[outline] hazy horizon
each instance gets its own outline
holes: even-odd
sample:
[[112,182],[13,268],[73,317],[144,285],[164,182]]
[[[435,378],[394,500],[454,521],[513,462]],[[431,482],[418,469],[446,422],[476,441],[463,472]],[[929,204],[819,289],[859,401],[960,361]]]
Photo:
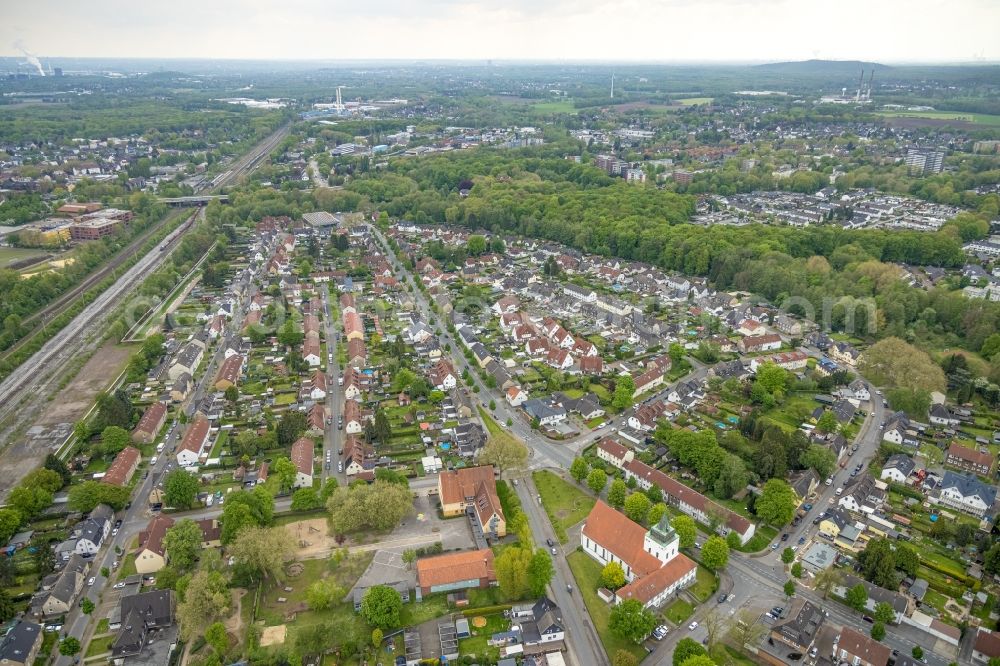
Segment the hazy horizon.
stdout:
[[[983,64],[1000,61],[1000,43],[994,31],[1000,23],[1000,3],[990,0],[885,0],[875,3],[864,0],[844,0],[830,13],[828,6],[791,0],[673,0],[657,3],[622,0],[614,4],[592,0],[515,0],[502,6],[459,0],[373,0],[362,4],[293,0],[278,5],[262,0],[203,2],[178,0],[168,8],[137,5],[120,0],[74,3],[63,0],[43,0],[6,6],[0,32],[0,55],[7,57],[157,59],[312,62],[368,60],[419,61],[612,62],[686,64],[754,64],[815,59],[856,60],[894,64]],[[943,29],[945,15],[949,24],[960,29]]]

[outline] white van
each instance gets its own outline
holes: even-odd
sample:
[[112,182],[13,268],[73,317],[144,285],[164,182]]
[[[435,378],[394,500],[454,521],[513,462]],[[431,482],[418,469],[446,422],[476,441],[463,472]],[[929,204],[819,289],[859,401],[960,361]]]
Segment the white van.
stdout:
[[206,506],[210,507],[213,506],[214,500],[214,495],[209,494],[206,501]]
[[157,462],[158,458],[157,456],[153,456],[150,461],[150,465],[153,466],[155,466]]
[[841,496],[843,492],[844,489],[841,485],[836,491],[836,496]]
[[162,442],[157,445],[156,450],[157,453],[161,453],[164,447],[164,443]]

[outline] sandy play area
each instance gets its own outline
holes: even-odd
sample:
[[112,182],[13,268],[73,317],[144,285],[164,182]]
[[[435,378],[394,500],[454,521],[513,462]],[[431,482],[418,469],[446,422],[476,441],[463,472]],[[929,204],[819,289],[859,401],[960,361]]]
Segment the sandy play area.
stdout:
[[325,518],[316,518],[289,523],[285,528],[296,547],[295,559],[299,560],[312,559],[327,556],[336,546],[334,538],[328,535],[327,522]]
[[285,624],[280,625],[264,627],[260,639],[260,646],[264,647],[277,644],[284,644],[286,637],[287,629]]

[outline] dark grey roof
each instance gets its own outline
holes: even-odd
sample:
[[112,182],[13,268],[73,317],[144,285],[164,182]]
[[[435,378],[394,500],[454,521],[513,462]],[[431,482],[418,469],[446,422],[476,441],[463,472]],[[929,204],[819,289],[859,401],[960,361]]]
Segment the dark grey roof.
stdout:
[[997,488],[980,481],[975,475],[969,474],[962,474],[951,471],[946,471],[944,475],[940,486],[942,490],[954,488],[961,493],[963,497],[969,497],[978,495],[989,508],[996,502]]
[[808,601],[802,600],[796,600],[788,617],[780,622],[772,626],[772,632],[778,634],[791,644],[804,648],[811,645],[824,621],[824,615],[821,609]]
[[909,476],[915,468],[915,463],[910,456],[903,454],[894,454],[887,459],[882,469],[895,469],[905,476]]
[[25,663],[28,657],[41,635],[41,625],[25,620],[17,620],[2,639],[0,639],[0,663],[13,662]]

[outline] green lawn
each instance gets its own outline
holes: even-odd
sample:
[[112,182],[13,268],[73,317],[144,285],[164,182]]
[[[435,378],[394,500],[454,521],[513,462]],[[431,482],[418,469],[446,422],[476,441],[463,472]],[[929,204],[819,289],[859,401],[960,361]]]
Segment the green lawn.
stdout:
[[111,646],[117,636],[114,635],[110,635],[91,639],[85,654],[85,659],[97,656],[98,655],[110,652]]
[[768,525],[758,524],[753,536],[748,542],[737,549],[742,552],[752,553],[760,551],[768,547],[768,546],[778,534],[778,529]]
[[694,613],[694,608],[691,603],[683,599],[678,598],[668,605],[664,610],[664,616],[675,625],[679,626],[689,618]]
[[492,634],[508,630],[511,623],[501,614],[486,615],[487,625],[481,628],[475,628],[470,620],[470,629],[473,636],[459,641],[459,651],[460,655],[477,658],[487,663],[496,663],[501,655],[498,647],[487,645],[488,640]]
[[646,651],[642,647],[631,642],[620,639],[611,634],[608,625],[611,607],[597,596],[601,569],[601,565],[581,550],[578,549],[568,555],[567,560],[576,581],[578,589],[584,600],[592,621],[609,656],[613,656],[619,649],[631,652],[639,661],[646,656]]
[[572,101],[568,100],[561,100],[557,101],[553,101],[537,103],[532,105],[532,109],[538,113],[555,114],[570,114],[576,111],[575,107]]
[[478,407],[479,414],[486,426],[491,439],[496,439],[500,441],[511,442],[517,442],[523,444],[520,440],[512,435],[494,420],[484,408]]
[[568,539],[566,531],[574,525],[585,519],[595,504],[595,499],[553,473],[546,470],[541,470],[533,473],[533,480],[542,498],[542,504],[559,539],[560,543],[566,543]]
[[699,565],[696,574],[696,583],[689,588],[690,593],[702,603],[708,601],[717,589],[718,583],[715,575],[705,567]]
[[46,254],[45,250],[20,248],[0,247],[0,268],[9,266],[11,264],[21,260]]

